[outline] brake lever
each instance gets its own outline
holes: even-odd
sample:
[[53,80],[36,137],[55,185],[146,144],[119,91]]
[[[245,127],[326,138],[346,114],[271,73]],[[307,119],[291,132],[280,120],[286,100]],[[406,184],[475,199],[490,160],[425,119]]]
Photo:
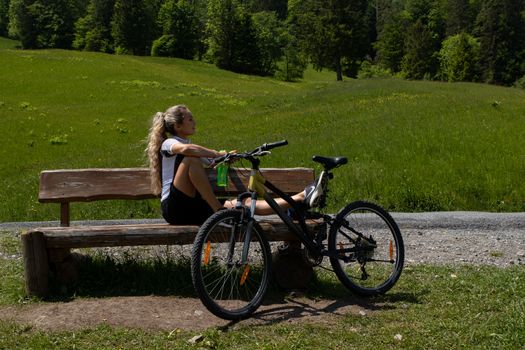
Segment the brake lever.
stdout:
[[225,163],[228,161],[230,155],[229,153],[227,154],[213,159],[211,165],[210,163],[210,168],[214,169],[215,168],[220,164]]
[[271,151],[259,151],[255,153],[250,154],[253,156],[262,156],[271,154]]

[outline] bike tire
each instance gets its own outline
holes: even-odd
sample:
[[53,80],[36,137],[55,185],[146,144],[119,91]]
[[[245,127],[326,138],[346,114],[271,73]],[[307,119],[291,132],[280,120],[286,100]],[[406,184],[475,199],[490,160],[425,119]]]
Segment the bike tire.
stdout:
[[[330,229],[328,246],[331,264],[340,282],[357,295],[370,296],[384,294],[394,286],[401,274],[404,262],[404,246],[402,236],[398,226],[395,221],[385,209],[373,203],[362,201],[357,201],[349,204],[340,211]],[[360,239],[356,232],[360,233],[368,239]],[[356,251],[342,252],[346,249],[355,249]],[[369,240],[370,236],[373,241]]]
[[[248,253],[249,264],[241,264],[242,253],[248,220],[241,221],[241,210],[230,209],[220,211],[212,215],[201,227],[195,239],[192,251],[191,268],[193,284],[196,292],[206,308],[215,315],[221,318],[229,320],[238,320],[247,318],[260,306],[266,293],[271,275],[271,252],[269,244],[259,224],[254,220],[253,225],[252,236]],[[233,234],[234,239],[230,240]]]

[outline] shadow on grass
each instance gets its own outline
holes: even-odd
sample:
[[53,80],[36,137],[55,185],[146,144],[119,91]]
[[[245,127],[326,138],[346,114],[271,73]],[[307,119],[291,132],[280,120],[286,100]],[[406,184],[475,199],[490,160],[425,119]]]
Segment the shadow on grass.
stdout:
[[[343,315],[363,311],[367,313],[377,311],[394,310],[405,307],[409,304],[420,304],[423,297],[431,292],[427,290],[421,290],[416,292],[399,290],[395,288],[384,295],[369,297],[363,297],[352,293],[335,278],[327,278],[327,272],[316,273],[304,295],[305,298],[301,298],[302,293],[284,294],[275,287],[270,292],[265,301],[262,308],[252,316],[266,325],[283,322],[287,322],[297,319],[326,315]],[[225,331],[238,322],[232,322],[224,327]],[[315,301],[324,301],[318,303],[312,302],[312,298]]]
[[[307,318],[312,318],[324,316],[346,316],[350,314],[362,316],[361,312],[370,313],[388,310],[394,310],[405,307],[406,303],[419,303],[419,298],[430,291],[424,291],[418,294],[414,293],[395,292],[383,296],[366,298],[351,294],[347,291],[345,296],[337,299],[328,298],[325,296],[318,298],[313,302],[309,297],[303,298],[299,297],[279,298],[275,294],[268,297],[258,311],[249,317],[257,321],[253,326],[259,326],[290,322]],[[219,328],[223,331],[228,331],[242,321],[232,321]]]
[[[75,281],[65,284],[53,277],[51,281],[51,301],[67,301],[77,297],[95,297],[136,296],[155,295],[162,296],[197,297],[193,287],[191,276],[191,264],[189,258],[136,260],[129,258],[118,262],[109,257],[84,257],[78,267],[78,275]],[[418,304],[425,291],[414,292],[401,290],[394,288],[385,295],[367,298],[354,295],[340,283],[333,274],[322,270],[316,270],[307,290],[303,292],[291,294],[278,288],[275,283],[271,284],[263,306],[253,317],[267,324],[323,314],[337,314],[344,309],[376,311],[400,308],[402,304]],[[323,303],[315,303],[322,299]],[[297,296],[304,295],[306,299]]]
[[174,260],[158,259],[139,261],[127,259],[122,262],[117,262],[108,257],[104,258],[83,257],[82,261],[78,265],[78,274],[74,281],[63,283],[51,276],[50,286],[51,296],[48,300],[55,301],[62,301],[69,300],[75,297],[99,297],[122,296],[137,296],[152,295],[167,296],[196,297],[192,284],[190,264],[189,259],[180,259]]
[[426,290],[415,292],[412,290],[404,290],[397,284],[389,291],[383,295],[371,297],[362,297],[353,293],[342,284],[337,278],[333,272],[325,270],[318,269],[316,274],[313,277],[308,289],[308,296],[312,298],[320,298],[337,299],[352,298],[357,305],[366,306],[358,301],[360,300],[364,303],[372,301],[375,303],[393,303],[400,302],[414,304],[419,304],[422,296],[430,293],[430,291]]

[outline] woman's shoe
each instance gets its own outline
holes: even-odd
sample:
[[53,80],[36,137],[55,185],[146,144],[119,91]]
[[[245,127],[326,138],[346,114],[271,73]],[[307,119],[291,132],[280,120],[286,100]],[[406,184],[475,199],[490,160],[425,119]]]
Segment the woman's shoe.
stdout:
[[326,187],[328,180],[328,175],[324,170],[319,177],[319,178],[305,188],[305,203],[308,207],[313,208],[319,206],[320,203],[326,191]]

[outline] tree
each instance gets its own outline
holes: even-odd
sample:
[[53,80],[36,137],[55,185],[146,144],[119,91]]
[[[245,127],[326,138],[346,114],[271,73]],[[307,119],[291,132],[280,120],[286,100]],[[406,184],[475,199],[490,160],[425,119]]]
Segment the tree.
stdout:
[[219,67],[228,67],[232,66],[232,51],[234,48],[234,42],[237,20],[237,4],[232,0],[221,1],[217,0],[211,0],[208,4],[208,19],[206,26],[208,50],[207,54],[211,60]]
[[277,17],[274,12],[258,12],[252,16],[253,21],[256,31],[256,38],[258,50],[260,54],[261,72],[264,75],[273,75],[277,69],[277,65],[283,54],[284,38],[284,27]]
[[257,30],[253,21],[252,15],[245,11],[243,7],[240,7],[239,17],[238,21],[237,32],[234,37],[234,44],[235,42],[232,58],[233,65],[230,70],[242,73],[251,74],[265,75],[263,67],[263,58],[259,49],[259,44],[257,40]]
[[285,20],[287,16],[287,12],[288,2],[287,0],[247,0],[247,6],[248,10],[252,13],[265,12],[272,12],[276,15],[279,20]]
[[301,29],[299,30],[302,49],[308,57],[316,69],[329,68],[334,69],[336,73],[336,78],[339,82],[343,77],[343,61],[349,63],[362,59],[367,53],[369,46],[368,39],[367,14],[368,2],[363,0],[290,0],[289,5],[289,16],[291,21]]
[[167,0],[161,7],[158,15],[157,22],[162,31],[162,36],[158,39],[154,41],[152,48],[152,56],[163,56],[178,57],[188,59],[193,59],[198,50],[201,33],[200,23],[193,8],[189,2],[184,0]]
[[383,27],[388,20],[392,12],[392,0],[371,0],[370,3],[373,8],[374,8],[375,20],[376,32],[378,33],[382,31]]
[[399,72],[401,69],[401,62],[404,55],[404,42],[407,29],[410,23],[410,19],[408,14],[404,9],[402,0],[374,0],[376,21],[375,25],[376,27],[377,39],[372,43],[375,51],[375,60],[382,68],[386,68],[392,72]]
[[525,21],[524,16],[525,6],[523,1],[507,0],[485,0],[477,17],[475,34],[479,39],[481,47],[481,64],[483,72],[483,80],[491,83],[504,84],[511,84],[525,74],[525,30]]
[[143,0],[115,0],[114,11],[112,22],[112,39],[113,37],[116,52],[126,53],[128,52],[135,55],[145,55],[150,53],[151,41],[156,30],[154,18],[154,11],[150,3]]
[[414,24],[408,28],[405,44],[405,54],[402,61],[402,71],[405,77],[409,79],[422,79],[427,75],[434,73],[435,60],[434,55],[434,45],[431,31],[423,24],[421,19],[418,19],[415,24]]
[[112,0],[91,0],[88,5],[86,15],[75,22],[75,39],[73,43],[73,47],[80,50],[94,51],[109,52],[113,52],[113,40],[111,36],[111,19],[113,15],[114,1]]
[[450,37],[443,41],[439,56],[442,77],[451,82],[460,81],[476,81],[479,77],[479,64],[480,44],[475,38],[470,35],[465,33],[461,33]]
[[9,14],[9,8],[10,0],[0,0],[0,36],[7,36],[8,34]]
[[446,5],[446,32],[447,36],[452,36],[464,32],[466,33],[471,31],[472,25],[472,13],[469,0],[447,0]]
[[47,48],[70,48],[73,37],[73,26],[75,19],[76,8],[67,0],[12,0],[10,4],[9,15],[9,35],[19,39],[24,49]]
[[407,30],[409,23],[405,13],[401,13],[394,14],[388,19],[386,21],[378,35],[378,39],[374,44],[376,51],[376,58],[379,65],[392,71],[393,72],[399,72],[401,69],[401,63],[405,53],[405,49],[404,44]]
[[439,62],[438,58],[441,41],[445,33],[445,22],[442,9],[442,3],[438,0],[407,0],[405,7],[406,17],[411,24],[407,28],[405,36],[404,55],[402,62],[402,72],[407,78],[412,79],[434,78],[437,74],[439,70]]
[[297,33],[298,29],[291,21],[287,21],[281,38],[282,40],[282,56],[276,73],[276,77],[285,81],[294,81],[299,78],[302,78],[307,66],[307,60],[302,53]]
[[242,73],[255,74],[259,74],[262,72],[261,65],[261,59],[257,42],[256,31],[251,16],[237,0],[210,0],[208,4],[208,20],[206,25],[208,50],[207,54],[210,60],[221,68]]
[[405,10],[408,18],[410,18],[410,22],[414,24],[419,20],[429,32],[433,40],[434,47],[434,51],[438,51],[440,47],[440,42],[445,38],[446,28],[445,13],[442,0],[406,0]]
[[19,39],[21,41],[22,47],[34,47],[35,36],[34,31],[34,26],[28,13],[27,6],[32,3],[32,0],[11,0],[9,10],[9,14],[8,35],[13,38]]

